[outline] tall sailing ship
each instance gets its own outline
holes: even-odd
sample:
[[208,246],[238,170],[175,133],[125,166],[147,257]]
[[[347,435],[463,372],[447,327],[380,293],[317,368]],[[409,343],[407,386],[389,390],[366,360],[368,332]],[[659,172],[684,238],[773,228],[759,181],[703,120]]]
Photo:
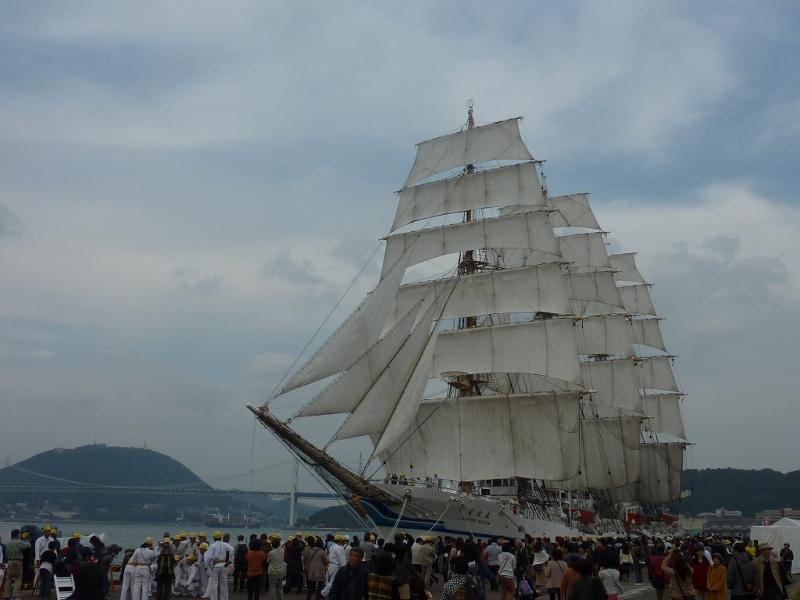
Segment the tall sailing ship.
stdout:
[[[520,134],[518,117],[476,127],[471,106],[462,130],[418,143],[415,161],[398,196],[396,213],[387,237],[380,280],[358,307],[262,407],[248,405],[256,418],[355,509],[371,528],[481,537],[553,536],[615,530],[626,517],[639,523],[680,497],[685,436],[679,391],[649,288],[636,266],[634,253],[608,254],[605,233],[596,219],[586,193],[550,196],[540,161],[535,160]],[[367,435],[374,450],[361,471],[349,469],[290,427],[294,419],[337,414],[347,416],[328,443]],[[332,379],[291,418],[281,420],[268,410],[273,398],[327,378]],[[453,255],[452,269],[437,278],[405,283],[410,267]]]

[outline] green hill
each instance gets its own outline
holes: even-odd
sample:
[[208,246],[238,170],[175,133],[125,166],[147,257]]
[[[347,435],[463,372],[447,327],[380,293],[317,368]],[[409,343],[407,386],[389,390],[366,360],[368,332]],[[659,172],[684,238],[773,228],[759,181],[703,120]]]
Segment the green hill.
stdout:
[[681,512],[693,514],[712,511],[720,507],[742,511],[744,515],[751,516],[762,510],[786,507],[800,508],[800,470],[784,474],[770,469],[750,470],[725,468],[716,469],[688,470],[684,472],[683,488],[691,494],[681,502]]
[[153,487],[181,485],[187,487],[195,487],[199,490],[210,489],[198,476],[179,462],[164,454],[149,449],[107,446],[102,443],[69,449],[55,449],[42,453],[0,470],[0,485],[13,483],[39,485],[49,482],[62,483],[48,477],[94,484]]
[[[222,496],[202,493],[211,488],[188,468],[169,456],[149,449],[110,446],[95,444],[71,449],[56,449],[47,451],[0,470],[0,485],[16,484],[60,487],[69,486],[71,482],[118,486],[155,488],[168,486],[197,489],[197,494],[179,496],[154,493],[137,494],[64,490],[21,492],[0,492],[0,518],[42,518],[54,514],[75,514],[74,518],[89,520],[138,521],[144,522],[171,521],[182,514],[187,521],[200,522],[210,512],[241,514],[248,502],[244,497]],[[259,497],[249,499],[250,512],[260,512],[263,519],[281,522],[288,514],[288,502]],[[308,514],[313,509],[299,504],[297,510],[300,516]]]

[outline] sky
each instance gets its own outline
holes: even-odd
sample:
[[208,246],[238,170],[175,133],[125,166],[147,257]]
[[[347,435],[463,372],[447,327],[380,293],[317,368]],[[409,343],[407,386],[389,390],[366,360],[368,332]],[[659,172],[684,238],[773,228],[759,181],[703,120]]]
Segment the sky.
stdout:
[[[168,2],[52,2],[7,4],[0,27],[0,460],[13,462],[51,448],[97,442],[151,447],[176,457],[208,481],[247,486],[245,472],[257,471],[256,486],[285,486],[288,453],[266,431],[255,429],[245,404],[263,402],[335,305],[334,313],[308,347],[311,352],[376,282],[381,245],[418,141],[460,129],[472,98],[478,123],[522,115],[524,139],[544,167],[552,195],[588,191],[613,251],[637,251],[640,270],[654,284],[653,295],[682,388],[687,432],[693,442],[686,466],[794,469],[798,467],[796,338],[800,328],[800,210],[797,196],[800,147],[800,6],[793,2],[714,1],[509,3],[460,2],[224,2],[176,0]],[[354,467],[369,447],[361,440],[332,445],[333,454]],[[297,428],[317,442],[326,441],[335,422],[326,418]],[[311,396],[304,390],[274,404],[277,414],[287,416]],[[338,305],[337,300],[366,263],[363,273]]]

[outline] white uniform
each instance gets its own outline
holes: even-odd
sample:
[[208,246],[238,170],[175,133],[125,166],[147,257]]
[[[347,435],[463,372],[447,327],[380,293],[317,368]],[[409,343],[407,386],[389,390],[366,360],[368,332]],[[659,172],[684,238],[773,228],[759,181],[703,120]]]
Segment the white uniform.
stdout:
[[34,552],[35,560],[38,562],[42,553],[48,549],[48,545],[50,541],[54,541],[52,537],[42,535],[37,539],[35,543]]
[[197,560],[196,564],[200,581],[200,595],[207,596],[208,580],[208,569],[204,561],[205,554],[201,551],[199,549],[197,555],[196,553]]
[[186,558],[182,558],[175,566],[174,571],[174,576],[172,588],[172,593],[177,596],[185,595],[187,579],[188,579],[188,562]]
[[201,590],[201,582],[200,571],[205,568],[196,562],[189,566],[187,576],[187,584],[186,586],[189,596],[194,597],[200,596]]
[[[140,547],[135,550],[126,567],[126,574],[130,571],[129,581],[128,585],[132,587],[132,600],[148,600],[148,596],[150,591],[150,585],[152,577],[151,566],[158,556],[155,551],[148,547]],[[121,594],[121,600],[127,600],[125,581],[125,573],[123,576],[123,588]],[[130,581],[132,578],[132,586]]]
[[328,554],[329,562],[328,570],[326,576],[326,583],[332,582],[338,570],[347,564],[347,556],[344,547],[337,543],[335,543],[330,549]]
[[209,569],[209,579],[208,588],[205,594],[212,600],[228,600],[227,566],[233,558],[234,550],[229,544],[221,540],[217,540],[211,544],[206,552],[204,559],[206,565]]

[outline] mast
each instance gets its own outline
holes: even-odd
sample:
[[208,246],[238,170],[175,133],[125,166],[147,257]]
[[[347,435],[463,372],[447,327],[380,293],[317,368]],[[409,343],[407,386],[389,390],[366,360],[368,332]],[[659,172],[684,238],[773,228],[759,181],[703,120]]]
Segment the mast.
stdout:
[[[479,395],[478,383],[473,376],[470,374],[453,378],[448,384],[455,389],[459,396],[472,396],[476,391]],[[479,269],[479,264],[475,259],[475,250],[470,249],[463,252],[459,260],[458,269],[459,275],[468,275],[477,273]],[[458,329],[465,329],[477,327],[477,316],[468,316],[459,320]],[[468,109],[467,132],[473,131],[475,125],[473,112],[474,102],[471,98],[467,103]],[[475,172],[475,165],[470,163],[464,166],[464,176],[472,176]],[[473,222],[473,210],[466,210],[463,217],[465,223]]]

